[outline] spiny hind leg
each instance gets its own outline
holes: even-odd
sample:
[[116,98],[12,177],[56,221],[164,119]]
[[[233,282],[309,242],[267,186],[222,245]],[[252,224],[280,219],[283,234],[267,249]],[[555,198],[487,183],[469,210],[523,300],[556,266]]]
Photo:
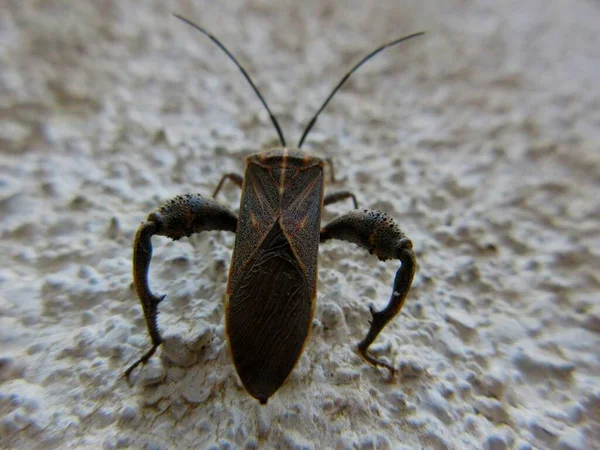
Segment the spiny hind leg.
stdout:
[[166,297],[153,294],[149,287],[148,274],[153,249],[151,239],[153,235],[165,236],[177,240],[182,237],[205,231],[220,230],[235,232],[237,224],[237,217],[226,207],[212,199],[206,198],[199,194],[185,194],[174,198],[149,215],[147,221],[141,224],[135,236],[133,248],[133,277],[136,293],[142,305],[145,319],[152,346],[146,353],[125,371],[124,376],[128,377],[137,366],[146,363],[154,354],[156,350],[162,343],[162,338],[157,325],[158,304]]
[[371,364],[387,368],[393,375],[396,370],[392,365],[377,359],[368,353],[368,348],[387,324],[399,313],[404,303],[413,280],[417,265],[415,256],[412,250],[412,243],[404,234],[393,220],[380,211],[356,210],[338,217],[328,224],[321,230],[320,241],[324,242],[333,239],[339,239],[353,243],[376,255],[382,261],[392,259],[399,260],[401,265],[396,274],[390,299],[387,306],[382,311],[375,311],[371,305],[370,310],[372,317],[369,330],[366,336],[358,345],[358,349],[362,357]]

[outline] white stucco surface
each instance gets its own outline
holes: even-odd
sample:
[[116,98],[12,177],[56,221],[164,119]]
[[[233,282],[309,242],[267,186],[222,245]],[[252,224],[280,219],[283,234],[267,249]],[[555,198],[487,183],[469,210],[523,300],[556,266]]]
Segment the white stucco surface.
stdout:
[[[600,8],[597,2],[564,0],[407,2],[307,1],[149,2],[145,1],[57,2],[4,0],[0,22],[0,448],[164,448],[509,449],[548,448],[567,450],[597,448],[600,438],[600,242]],[[389,296],[398,262],[382,262],[344,241],[320,246],[318,298],[312,332],[301,359],[285,385],[262,407],[241,388],[228,352],[223,317],[227,271],[235,236],[224,232],[205,233],[176,242],[154,237],[155,253],[150,272],[152,289],[168,296],[160,307],[159,324],[170,344],[126,383],[120,375],[149,346],[142,310],[131,285],[131,245],[137,226],[158,206],[179,193],[196,192],[209,196],[224,172],[242,172],[244,156],[278,144],[270,119],[239,72],[212,42],[171,16],[175,11],[211,29],[245,65],[277,115],[290,142],[296,142],[304,125],[347,69],[378,44],[423,29],[426,36],[386,51],[356,74],[322,114],[304,148],[333,161],[340,181],[325,189],[355,191],[361,207],[381,210],[394,217],[413,242],[420,267],[403,311],[374,343],[373,352],[401,369],[395,378],[361,360],[354,348],[368,330],[369,304],[382,309]],[[240,191],[228,184],[219,198],[237,212]],[[351,209],[350,201],[326,207],[323,223]]]

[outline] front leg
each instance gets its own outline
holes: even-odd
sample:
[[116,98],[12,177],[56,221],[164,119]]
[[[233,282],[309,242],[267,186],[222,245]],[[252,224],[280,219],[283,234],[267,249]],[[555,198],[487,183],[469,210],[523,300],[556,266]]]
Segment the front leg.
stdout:
[[223,175],[221,179],[214,192],[212,197],[216,199],[217,194],[218,194],[222,187],[226,179],[228,179],[235,183],[234,184],[240,188],[242,188],[243,184],[243,177],[240,175],[236,173],[228,173],[224,175]]
[[333,220],[321,230],[320,241],[324,242],[330,239],[338,239],[351,242],[367,250],[383,261],[391,259],[399,260],[401,265],[396,274],[391,297],[387,306],[382,311],[375,311],[371,305],[370,310],[372,317],[371,326],[365,339],[358,344],[358,349],[361,355],[371,364],[386,367],[393,375],[396,369],[388,363],[376,359],[366,351],[389,321],[399,313],[403,305],[415,274],[417,265],[415,256],[412,250],[412,243],[404,234],[390,217],[378,211],[360,210],[362,211],[352,211]]
[[355,196],[352,192],[346,191],[339,191],[325,195],[323,203],[324,206],[335,203],[350,198],[353,200],[354,209],[358,209],[358,203]]
[[149,215],[147,221],[141,224],[135,236],[133,251],[133,277],[135,289],[142,305],[145,319],[152,345],[151,349],[127,369],[124,374],[127,378],[139,364],[144,364],[152,357],[162,340],[157,324],[158,305],[166,296],[155,296],[149,288],[148,279],[148,274],[152,253],[151,237],[155,235],[164,236],[177,240],[182,237],[205,231],[220,230],[235,232],[237,225],[237,218],[229,209],[212,199],[206,198],[198,194],[184,194],[176,197],[166,203],[156,211]]

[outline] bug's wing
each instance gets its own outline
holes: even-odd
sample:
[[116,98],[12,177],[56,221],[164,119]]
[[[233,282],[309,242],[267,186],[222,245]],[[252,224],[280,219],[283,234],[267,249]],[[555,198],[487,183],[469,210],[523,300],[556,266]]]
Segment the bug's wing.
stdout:
[[281,217],[282,227],[303,270],[309,286],[311,297],[316,295],[317,271],[317,263],[323,192],[323,169],[321,165],[315,165],[305,169],[294,172],[286,181],[281,201]]
[[283,384],[299,358],[310,330],[316,293],[316,275],[323,185],[322,180],[322,166],[285,168],[285,157],[279,165],[273,164],[267,168],[256,165],[248,167],[238,223],[238,232],[228,287],[228,303],[226,316],[227,334],[235,366],[243,384],[249,393],[263,403]]
[[279,193],[277,186],[268,170],[253,163],[247,167],[245,174],[237,226],[235,246],[231,264],[228,285],[228,295],[236,289],[236,285],[240,278],[241,273],[271,229],[279,215]]
[[283,383],[297,362],[308,334],[312,316],[312,299],[307,281],[289,242],[277,220],[257,251],[245,267],[241,275],[236,289],[229,299],[227,314],[227,332],[234,363],[241,380],[248,392],[264,404],[268,399]]

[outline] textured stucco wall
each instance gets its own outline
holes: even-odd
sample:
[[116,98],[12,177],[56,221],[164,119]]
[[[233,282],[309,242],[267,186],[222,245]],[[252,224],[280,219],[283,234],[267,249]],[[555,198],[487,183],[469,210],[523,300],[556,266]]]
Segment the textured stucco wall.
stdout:
[[[2,1],[0,25],[0,447],[13,448],[264,448],[531,448],[592,449],[600,439],[600,359],[600,203],[600,107],[599,4],[593,1],[405,2],[312,1],[186,2],[109,1],[91,2]],[[236,379],[225,342],[223,297],[234,235],[212,232],[175,242],[156,237],[151,279],[154,290],[169,295],[160,308],[160,326],[175,348],[201,347],[201,351],[168,351],[185,368],[158,356],[127,383],[119,375],[148,345],[142,312],[131,285],[131,241],[138,224],[161,203],[184,191],[210,195],[223,172],[241,172],[245,155],[278,144],[268,117],[238,71],[209,40],[171,16],[175,11],[210,28],[248,68],[292,141],[344,72],[374,46],[398,36],[425,29],[427,36],[387,51],[358,72],[322,115],[304,147],[334,161],[341,181],[326,190],[353,190],[362,207],[381,210],[396,218],[415,246],[420,267],[404,311],[380,336],[373,351],[402,369],[395,379],[361,361],[353,347],[367,332],[368,306],[384,307],[398,263],[384,263],[343,241],[323,244],[319,259],[319,296],[311,338],[291,378],[264,408],[247,394]],[[326,208],[324,223],[352,208],[348,201]],[[237,211],[239,192],[229,185],[220,199]]]

